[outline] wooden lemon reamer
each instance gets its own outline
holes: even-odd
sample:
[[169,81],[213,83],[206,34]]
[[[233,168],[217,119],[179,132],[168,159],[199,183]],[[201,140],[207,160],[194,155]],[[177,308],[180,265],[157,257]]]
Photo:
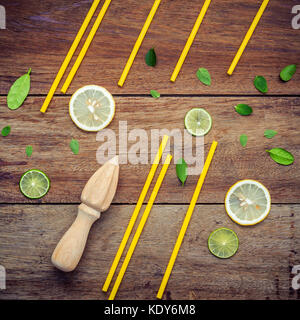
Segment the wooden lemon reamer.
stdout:
[[59,242],[54,251],[51,260],[55,267],[65,272],[69,272],[74,270],[78,264],[80,260],[84,250],[90,229],[94,222],[100,218],[101,213],[108,209],[114,197],[117,187],[119,175],[119,168],[118,157],[114,157],[97,170],[89,180],[82,191],[81,198],[82,203],[78,206],[78,214],[74,222]]

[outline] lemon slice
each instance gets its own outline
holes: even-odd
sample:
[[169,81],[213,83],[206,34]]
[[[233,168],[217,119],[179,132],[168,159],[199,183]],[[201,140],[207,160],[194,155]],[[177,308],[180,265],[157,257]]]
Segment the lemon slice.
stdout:
[[266,218],[270,211],[271,205],[271,198],[268,190],[265,186],[258,182],[254,180],[241,180],[232,186],[229,190],[225,198],[225,208],[228,214],[232,220],[241,225],[254,225],[262,221]]
[[19,184],[20,189],[24,196],[25,196],[30,199],[37,199],[41,198],[46,195],[49,190],[50,186],[50,180],[47,175],[43,172],[39,170],[35,169],[33,169],[24,173],[21,178]]
[[203,136],[207,134],[210,130],[212,126],[212,119],[210,115],[205,109],[201,108],[193,108],[186,114],[185,119],[185,127],[189,133],[195,136]]
[[214,255],[220,258],[228,258],[234,255],[238,249],[239,245],[239,241],[237,236],[235,232],[230,229],[226,228],[219,228],[211,233],[208,239],[208,247],[210,252]]
[[77,126],[81,129],[85,131],[98,131],[104,128],[109,125],[113,118],[115,113],[115,103],[113,98],[111,94],[104,88],[99,86],[94,85],[90,85],[81,88],[74,93],[70,101],[69,108],[70,117]]

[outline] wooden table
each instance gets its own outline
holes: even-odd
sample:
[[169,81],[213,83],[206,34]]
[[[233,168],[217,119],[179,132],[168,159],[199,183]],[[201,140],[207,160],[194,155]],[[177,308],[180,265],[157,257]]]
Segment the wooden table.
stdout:
[[[0,292],[0,299],[107,299],[108,295],[100,291],[151,165],[122,165],[117,193],[112,206],[92,228],[85,253],[76,271],[67,274],[57,270],[51,265],[50,257],[59,239],[75,218],[82,188],[90,176],[99,166],[96,160],[96,151],[101,144],[94,133],[85,133],[75,127],[68,114],[68,104],[71,94],[82,85],[96,84],[106,87],[116,99],[116,115],[109,128],[119,133],[119,121],[128,121],[128,130],[142,128],[148,130],[162,128],[184,128],[183,121],[185,113],[193,107],[205,107],[213,117],[213,129],[205,138],[205,153],[214,139],[220,142],[164,296],[165,299],[300,299],[300,292],[291,287],[292,267],[300,264],[300,161],[300,100],[299,95],[300,71],[287,84],[279,80],[279,73],[284,66],[299,62],[300,45],[299,40],[300,30],[293,30],[291,26],[293,1],[272,0],[232,77],[228,77],[226,71],[261,2],[257,0],[240,1],[213,0],[176,83],[169,83],[170,76],[204,0],[191,1],[163,0],[123,88],[118,88],[117,83],[129,54],[153,2],[149,0],[113,1],[78,73],[66,96],[57,92],[46,114],[41,114],[39,110],[62,61],[92,1],[81,0],[39,1],[34,0],[18,1],[3,0],[7,15],[7,30],[0,30],[0,128],[10,124],[12,130],[9,136],[1,139],[0,198],[0,262],[7,270],[7,289]],[[198,178],[190,175],[184,187],[178,182],[173,163],[168,172],[119,291],[117,299],[154,299]],[[224,197],[229,187],[238,180],[247,178],[260,180],[270,191],[272,199],[272,211],[265,221],[254,227],[240,227],[225,214]],[[218,260],[207,251],[207,239],[211,231],[222,226],[232,228],[239,236],[240,246],[237,254],[230,259]],[[40,201],[29,201],[19,193],[18,184],[21,174],[30,168],[38,168],[48,173],[52,183],[50,193]],[[32,67],[32,84],[30,94],[21,109],[10,111],[6,106],[6,96],[10,86],[16,78],[25,73]],[[295,163],[289,167],[281,166],[272,161],[265,150],[273,147],[283,147],[295,155]],[[252,86],[255,75],[264,75],[268,81],[269,93],[263,96]],[[212,75],[212,87],[201,85],[195,74],[199,67],[206,67]],[[145,65],[144,56],[151,47],[155,47],[159,62],[154,69]],[[232,108],[238,103],[247,103],[253,107],[254,113],[249,117],[241,117]],[[80,153],[75,157],[68,148],[71,137],[80,141]],[[275,129],[279,134],[271,140],[264,138],[264,129]],[[247,148],[240,147],[239,136],[245,132],[249,138]],[[149,94],[150,89],[157,89],[163,96],[155,101]],[[32,158],[26,158],[25,147],[29,144],[34,147]]]

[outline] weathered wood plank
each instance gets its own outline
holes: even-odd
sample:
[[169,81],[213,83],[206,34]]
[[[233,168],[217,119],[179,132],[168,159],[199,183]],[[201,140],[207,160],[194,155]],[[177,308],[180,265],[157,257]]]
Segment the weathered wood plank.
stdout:
[[[292,266],[300,264],[299,249],[300,208],[298,191],[300,186],[299,161],[300,152],[299,119],[300,98],[261,97],[222,97],[162,98],[158,100],[128,97],[117,98],[117,115],[109,128],[117,132],[117,149],[119,134],[119,121],[128,121],[128,129],[145,129],[148,134],[152,128],[183,129],[183,116],[192,107],[204,107],[213,115],[214,125],[212,131],[205,139],[205,152],[214,138],[219,141],[219,147],[198,203],[222,203],[227,189],[237,180],[247,178],[260,180],[270,189],[273,203],[286,203],[291,205],[274,205],[267,220],[255,227],[243,228],[233,223],[227,216],[222,205],[198,205],[179,255],[164,298],[175,299],[300,299],[299,293],[291,288]],[[76,205],[46,205],[46,203],[79,203],[81,190],[90,176],[97,168],[96,152],[101,143],[96,140],[96,134],[87,134],[77,129],[68,117],[68,97],[56,97],[46,115],[39,113],[43,97],[29,97],[21,109],[13,112],[6,109],[6,96],[0,96],[0,127],[11,125],[12,135],[1,139],[0,172],[0,203],[12,203],[0,206],[0,264],[7,268],[7,290],[0,292],[0,299],[107,299],[100,289],[133,210],[133,205],[113,205],[93,227],[84,256],[77,270],[69,275],[52,268],[50,257],[55,245],[76,215]],[[233,0],[229,8],[226,0],[213,1],[177,82],[171,85],[169,78],[204,0],[192,1],[163,1],[152,24],[123,89],[116,86],[128,56],[152,4],[152,0],[130,0],[126,2],[112,1],[110,8],[68,93],[86,84],[98,84],[107,88],[114,94],[149,94],[150,89],[156,89],[163,94],[247,95],[258,94],[252,83],[254,77],[260,73],[268,79],[270,94],[299,95],[300,76],[297,72],[290,83],[282,83],[277,76],[284,65],[298,62],[299,54],[298,38],[299,32],[291,27],[293,1],[271,1],[233,76],[228,78],[226,72],[237,49],[259,6],[256,0],[244,2]],[[33,69],[31,94],[38,95],[46,94],[65,55],[91,4],[91,0],[33,1],[3,1],[7,15],[7,30],[0,30],[0,95],[6,95],[11,84],[30,67]],[[183,189],[179,183],[172,164],[118,294],[119,299],[154,299],[187,207],[169,204],[189,204],[198,176],[189,177]],[[135,203],[151,165],[122,165],[115,204]],[[52,184],[49,194],[38,205],[24,204],[30,202],[19,193],[18,184],[21,174],[29,168],[40,168],[50,176]],[[240,239],[240,250],[231,260],[217,260],[207,250],[206,241],[210,232],[221,225],[236,231]],[[296,160],[293,166],[283,167],[272,162],[264,151],[272,147],[284,147],[295,155]],[[213,86],[205,87],[197,80],[195,73],[199,66],[208,68],[213,78]],[[153,69],[145,66],[144,55],[150,47],[155,47],[158,57],[158,66]],[[255,109],[251,117],[240,117],[231,108],[238,103],[248,103]],[[81,148],[79,156],[73,156],[69,149],[69,142],[72,137],[79,139]],[[272,140],[263,138],[264,129],[275,129],[279,134]],[[250,138],[246,149],[239,145],[238,136],[245,132]],[[25,147],[28,143],[34,146],[33,156],[29,159],[25,156]]]
[[[232,0],[229,7],[227,0],[213,1],[180,75],[175,85],[168,80],[204,1],[185,1],[184,6],[180,0],[163,1],[152,24],[123,89],[116,86],[127,59],[153,2],[152,0],[129,0],[125,2],[113,0],[106,16],[68,93],[86,84],[98,84],[108,88],[113,93],[148,93],[151,88],[166,94],[258,94],[252,83],[255,75],[264,75],[269,82],[270,94],[299,94],[300,77],[298,72],[290,83],[284,84],[279,79],[279,72],[287,64],[297,63],[299,59],[299,49],[298,42],[299,30],[293,30],[291,24],[292,17],[291,10],[295,3],[291,0],[282,1],[276,0],[271,1],[233,76],[229,78],[226,73],[235,54],[259,6],[259,1],[255,0],[244,1]],[[8,0],[4,0],[0,3],[6,7],[7,15],[7,30],[0,30],[0,94],[6,94],[12,82],[31,67],[32,71],[32,94],[46,94],[89,8],[91,1],[78,1],[62,0],[58,2],[49,0],[37,2],[33,0],[13,2]],[[202,86],[195,76],[198,67],[207,67],[214,79],[211,87]],[[158,57],[158,65],[153,70],[145,65],[144,56],[151,47],[155,47]]]
[[[274,205],[267,219],[255,227],[240,227],[229,219],[222,205],[197,205],[168,285],[164,298],[173,299],[300,299],[299,295],[291,286],[291,267],[300,264],[299,247],[300,205]],[[68,274],[58,271],[50,264],[50,257],[59,239],[72,222],[76,214],[77,205],[0,205],[0,213],[0,262],[7,270],[7,289],[0,292],[0,299],[107,299],[108,295],[102,293],[101,288],[134,207],[127,205],[123,206],[113,205],[92,228],[85,253],[76,270]],[[128,268],[118,294],[117,299],[154,299],[186,211],[187,206],[169,205],[155,205]],[[220,260],[210,254],[207,248],[207,239],[211,231],[222,226],[232,228],[238,235],[241,244],[236,255],[226,260]]]
[[[189,98],[163,98],[156,100],[152,98],[126,98],[116,98],[117,109],[115,118],[109,127],[117,133],[117,151],[119,147],[119,121],[128,121],[128,130],[137,129],[145,129],[148,135],[150,153],[150,129],[184,129],[183,120],[186,112],[193,107],[205,107],[213,117],[213,128],[205,139],[206,154],[213,139],[218,141],[219,145],[203,190],[199,199],[200,203],[223,203],[226,192],[237,180],[249,178],[260,180],[269,188],[273,201],[277,203],[299,203],[300,173],[299,167],[300,147],[299,129],[300,125],[299,108],[300,98],[203,98],[199,97]],[[80,194],[86,182],[99,165],[96,160],[96,152],[103,142],[96,141],[96,134],[83,132],[74,125],[68,114],[68,98],[58,97],[54,100],[54,107],[45,116],[38,111],[42,98],[29,97],[21,109],[14,111],[8,110],[3,104],[0,108],[0,127],[10,124],[12,128],[10,136],[1,139],[0,198],[1,203],[27,202],[18,189],[18,183],[22,173],[31,168],[39,168],[48,174],[52,183],[51,190],[41,202],[48,203],[76,203],[80,201]],[[114,203],[136,203],[151,165],[130,165],[121,165],[119,185]],[[174,163],[172,163],[157,200],[158,203],[189,203],[199,176],[190,176],[183,189],[176,176]],[[273,147],[283,147],[293,153],[296,159],[292,166],[281,166],[273,162],[265,151]],[[238,103],[248,103],[253,107],[254,113],[248,117],[239,116],[232,107]],[[72,137],[80,141],[80,153],[76,156],[71,153],[69,146]],[[279,132],[272,140],[263,137],[264,129],[273,129]],[[249,136],[247,148],[240,147],[239,136],[244,133]],[[29,144],[33,146],[34,152],[31,158],[26,158],[25,147]],[[128,142],[128,150],[134,143]]]

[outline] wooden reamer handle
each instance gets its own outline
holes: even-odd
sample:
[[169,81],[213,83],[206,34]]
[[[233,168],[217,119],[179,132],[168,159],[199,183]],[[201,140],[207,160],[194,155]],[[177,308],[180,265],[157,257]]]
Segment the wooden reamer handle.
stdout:
[[51,260],[55,267],[65,272],[70,272],[74,270],[79,262],[83,253],[86,243],[90,229],[94,222],[100,218],[100,212],[97,211],[89,207],[82,203],[78,208],[78,212],[77,217],[71,226],[61,239],[53,252]]

